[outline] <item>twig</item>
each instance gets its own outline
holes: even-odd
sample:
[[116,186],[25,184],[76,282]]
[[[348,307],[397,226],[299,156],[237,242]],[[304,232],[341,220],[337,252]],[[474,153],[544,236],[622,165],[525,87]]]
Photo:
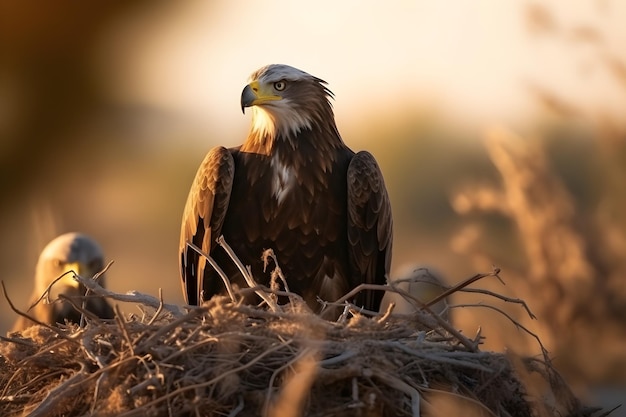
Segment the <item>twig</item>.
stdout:
[[506,302],[508,302],[522,305],[531,319],[536,319],[536,316],[532,312],[525,301],[521,299],[508,297],[491,291],[490,290],[469,288],[465,288],[460,291],[470,293],[478,293],[488,295]]
[[92,403],[90,407],[90,414],[94,416],[95,409],[98,403],[98,399],[102,382],[106,377],[107,375],[106,373],[102,373],[100,376],[96,381],[95,387],[94,388],[93,399]]
[[184,314],[181,307],[177,305],[165,303],[155,297],[134,291],[130,291],[125,294],[119,294],[104,288],[94,281],[90,279],[86,279],[79,276],[75,276],[76,279],[87,288],[91,290],[94,294],[115,300],[117,301],[140,304],[157,309],[161,306],[169,312],[175,317],[180,317]]
[[156,376],[150,376],[150,378],[146,379],[140,383],[132,387],[128,390],[128,394],[132,396],[136,395],[136,394],[145,389],[151,387],[156,387],[157,385],[158,384],[163,382]]
[[171,362],[175,357],[181,356],[190,352],[190,351],[198,349],[203,347],[206,345],[216,344],[220,342],[220,338],[216,337],[208,337],[203,340],[195,343],[191,345],[185,346],[182,349],[174,351],[173,353],[163,359],[162,362],[167,363]]
[[180,317],[166,325],[162,326],[139,345],[137,347],[137,351],[145,351],[153,341],[157,340],[162,336],[168,333],[173,329],[178,327],[183,323],[191,320],[206,313],[208,309],[205,307],[198,307],[191,310],[187,315]]
[[380,317],[377,320],[378,323],[383,323],[388,320],[391,316],[395,307],[396,306],[394,302],[390,302],[384,314]]
[[433,305],[444,299],[450,295],[485,277],[495,277],[502,282],[501,278],[499,277],[500,269],[495,267],[491,273],[481,274],[477,274],[453,286],[425,304],[428,307]]
[[[418,308],[423,309],[427,307],[427,303],[421,300],[412,294],[405,290],[399,287],[397,284],[406,280],[399,280],[390,283],[386,287],[385,292],[392,292],[398,294]],[[408,282],[415,282],[413,279]]]
[[411,412],[413,417],[420,417],[420,395],[418,391],[414,388],[405,382],[398,378],[385,372],[377,372],[373,374],[375,378],[380,380],[392,388],[400,391],[406,394],[410,397],[411,401]]
[[[81,314],[81,322],[78,327],[84,328],[84,318],[87,317],[94,321],[100,321],[101,319],[95,314],[85,308],[85,299],[92,296],[68,296],[64,294],[59,294],[58,299],[65,302],[71,304],[73,308]],[[81,300],[80,305],[74,301],[78,298]]]
[[[98,281],[101,276],[110,268],[114,261],[112,260],[100,271],[95,274],[91,279],[94,281]],[[85,311],[87,311],[86,304],[86,298],[84,298],[82,304],[82,310],[80,319],[79,323],[79,327],[84,327],[85,323]],[[85,293],[85,297],[87,297],[91,291],[88,287]],[[74,277],[79,276],[74,270]]]
[[264,251],[262,256],[264,263],[264,273],[266,269],[268,264],[268,258],[272,259],[275,265],[275,268],[272,275],[276,274],[277,277],[280,278],[283,284],[285,291],[289,293],[290,291],[286,278],[283,274],[274,251],[271,248]]
[[[486,372],[493,372],[493,370],[486,366],[481,365],[466,361],[457,360],[453,358],[445,357],[441,355],[436,355],[436,361],[440,363],[447,363],[455,366],[464,367],[480,370]],[[395,342],[388,342],[386,344],[406,353],[410,355],[426,359],[434,360],[434,356],[429,354],[422,351],[411,349],[405,345],[401,343]]]
[[123,336],[128,346],[131,356],[135,356],[135,346],[130,338],[130,336],[126,327],[126,322],[122,313],[118,305],[115,305],[115,321]]
[[244,295],[251,292],[256,293],[260,291],[277,296],[283,296],[288,297],[293,304],[296,299],[300,302],[300,305],[306,305],[302,297],[295,293],[287,291],[273,289],[266,286],[257,284],[255,287],[242,288],[238,290],[238,293]]
[[[232,286],[228,277],[217,263],[208,253],[204,251],[192,242],[187,242],[187,245],[200,255],[204,257],[210,265],[218,274],[222,280],[224,284],[229,296],[232,302],[236,302],[236,300]],[[198,300],[200,300],[200,295],[203,289],[204,288],[198,288]]]
[[[390,288],[388,285],[372,284],[359,284],[359,285],[337,300],[333,302],[325,302],[325,305],[342,305],[346,301],[351,299],[355,297],[359,292],[367,290],[386,291]],[[330,310],[326,309],[319,314],[323,317],[327,316],[326,313]]]
[[548,356],[548,351],[543,345],[538,335],[534,333],[520,323],[514,319],[506,312],[496,307],[486,304],[461,304],[452,306],[452,307],[456,308],[473,307],[481,307],[491,309],[497,311],[513,323],[516,327],[520,328],[525,332],[531,336],[536,340],[540,347],[544,356]]
[[29,315],[17,309],[9,297],[3,280],[0,282],[2,286],[4,296],[8,303],[11,309],[17,314],[29,320],[30,320],[39,325],[45,327],[49,329],[55,333],[60,337],[69,341],[71,341],[74,343],[78,343],[64,333],[64,332],[57,328],[40,321]]
[[31,341],[22,339],[16,338],[7,337],[0,335],[0,341],[13,343],[28,347],[33,347],[37,346],[36,344]]
[[358,355],[359,352],[355,350],[347,350],[339,355],[329,358],[320,361],[319,363],[320,367],[329,367],[348,360]]
[[81,363],[81,369],[78,371],[71,377],[49,392],[45,399],[38,405],[36,409],[29,413],[29,417],[42,417],[52,415],[54,414],[54,410],[57,405],[68,396],[72,395],[81,388],[81,384],[87,375],[85,365]]
[[[254,279],[252,275],[243,264],[236,255],[230,246],[229,246],[222,235],[217,239],[217,243],[224,248],[224,249],[236,266],[237,266],[249,287],[257,287],[258,285]],[[277,304],[266,293],[261,291],[257,291],[256,293],[268,306],[272,311],[276,311],[280,310]]]
[[27,311],[29,311],[42,301],[42,299],[46,298],[47,304],[52,303],[49,299],[49,293],[53,285],[55,284],[64,277],[69,274],[73,274],[74,278],[76,277],[76,273],[72,270],[68,270],[59,276],[48,285],[46,289],[40,297],[29,307]]
[[243,396],[239,395],[241,396],[238,396],[238,403],[236,407],[231,410],[227,417],[234,417],[241,412],[244,408],[244,403]]
[[159,306],[151,319],[149,320],[148,325],[152,325],[160,314],[163,309],[164,304],[162,288],[159,288],[159,299],[160,303]]
[[[452,335],[464,346],[471,351],[477,351],[478,345],[468,338],[455,328],[447,321],[442,318],[424,305],[425,306],[421,308],[425,311],[436,321],[440,328],[442,328]],[[351,304],[347,303],[348,306],[351,306],[361,314],[376,315],[379,313],[373,312],[359,308]],[[441,333],[440,329],[422,321],[421,322],[422,324],[434,331]],[[415,318],[420,317],[418,312],[415,313],[401,316],[407,316],[411,318]],[[335,303],[328,303],[328,305],[340,305]],[[369,286],[374,284],[361,284]],[[398,291],[404,291],[401,289],[395,289]]]

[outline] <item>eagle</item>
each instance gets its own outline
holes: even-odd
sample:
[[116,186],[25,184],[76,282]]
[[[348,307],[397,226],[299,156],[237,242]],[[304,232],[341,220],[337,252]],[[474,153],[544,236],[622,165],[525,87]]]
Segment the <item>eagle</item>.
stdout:
[[[197,246],[213,258],[234,285],[245,286],[244,278],[216,239],[222,236],[242,262],[249,267],[256,281],[266,286],[270,281],[270,272],[265,270],[262,254],[266,249],[272,249],[290,290],[300,295],[314,312],[321,312],[322,306],[318,300],[335,301],[362,283],[386,285],[391,263],[392,233],[392,218],[390,202],[381,171],[374,157],[367,151],[354,152],[344,142],[336,126],[331,100],[333,96],[325,81],[288,65],[272,64],[253,72],[241,95],[242,112],[251,107],[251,130],[242,145],[231,148],[220,146],[211,149],[202,162],[193,181],[183,213],[180,241],[180,270],[186,303],[194,305],[226,291],[218,274],[190,244]],[[378,312],[383,291],[362,291],[351,301],[366,309]]]
[[[60,293],[68,297],[75,297],[76,302],[80,304],[86,292],[84,286],[74,279],[71,271],[82,277],[90,278],[104,269],[104,258],[102,250],[99,244],[89,236],[79,233],[72,232],[61,235],[52,240],[41,252],[36,267],[34,289],[31,299],[29,314],[38,321],[50,325],[55,325],[66,321],[79,323],[81,314],[69,302],[58,299]],[[114,317],[113,309],[103,297],[92,296],[86,299],[85,309],[101,318],[106,319]],[[13,327],[13,331],[21,331],[34,324],[34,322],[20,315]],[[49,290],[50,303],[45,303],[41,298]],[[105,278],[103,274],[99,279],[99,284],[103,286]],[[59,281],[53,282],[62,276]]]

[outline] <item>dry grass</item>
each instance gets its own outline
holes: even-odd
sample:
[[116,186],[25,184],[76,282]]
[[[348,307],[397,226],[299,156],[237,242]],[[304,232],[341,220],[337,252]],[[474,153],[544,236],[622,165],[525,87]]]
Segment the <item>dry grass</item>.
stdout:
[[[465,415],[498,416],[575,416],[592,415],[599,410],[582,407],[553,368],[544,350],[540,357],[526,358],[480,350],[481,334],[469,339],[439,317],[430,314],[427,305],[415,315],[399,317],[392,314],[364,314],[348,303],[344,303],[344,313],[337,322],[328,321],[310,312],[298,296],[291,293],[287,304],[278,304],[276,295],[286,293],[256,286],[243,291],[263,291],[273,308],[245,305],[225,297],[215,297],[200,307],[169,306],[152,297],[140,294],[115,294],[103,289],[94,281],[78,277],[94,293],[117,300],[134,301],[146,314],[126,318],[118,312],[116,319],[108,322],[85,316],[85,326],[70,325],[55,327],[37,325],[2,340],[0,350],[0,414],[4,416],[136,416],[391,416],[450,415],[454,410]],[[497,271],[491,274],[478,275],[449,290],[453,292],[485,276],[497,276]],[[533,379],[533,392],[521,381]],[[542,381],[547,389],[537,390],[537,380]]]
[[[465,187],[454,196],[453,205],[457,212],[463,214],[490,212],[498,213],[509,219],[514,226],[526,259],[520,268],[504,264],[516,294],[530,300],[539,320],[539,334],[546,345],[559,359],[559,367],[581,381],[608,380],[622,381],[626,365],[626,356],[623,349],[617,351],[610,346],[623,346],[626,336],[623,324],[626,317],[626,295],[623,284],[625,247],[611,243],[624,241],[625,237],[618,224],[603,225],[586,217],[561,179],[553,171],[543,143],[537,139],[521,137],[507,130],[495,129],[488,134],[485,143],[489,156],[501,176],[500,184],[491,185],[477,184]],[[474,258],[477,267],[494,260],[490,253],[479,253],[476,249],[484,246],[479,241],[488,237],[478,235],[456,247]],[[518,314],[514,317],[524,323],[529,321]]]
[[[558,361],[558,367],[580,386],[588,387],[597,384],[624,384],[626,372],[626,293],[624,283],[626,272],[626,219],[624,215],[626,179],[626,126],[620,112],[587,100],[574,100],[568,91],[532,78],[527,81],[527,91],[541,112],[533,127],[521,128],[527,132],[539,129],[540,135],[520,135],[507,129],[491,129],[483,143],[499,177],[488,184],[476,178],[453,195],[452,204],[457,213],[466,216],[466,226],[453,240],[455,250],[471,258],[477,269],[496,261],[506,271],[514,293],[528,300],[539,318],[538,333]],[[622,99],[626,98],[626,61],[622,51],[613,44],[604,25],[587,20],[564,19],[556,5],[530,1],[525,4],[524,21],[532,37],[557,44],[565,56],[571,54],[568,76],[575,75],[581,84],[592,80],[590,74],[577,69],[587,56],[593,56],[594,64],[614,87],[614,92]],[[495,253],[504,243],[501,235],[491,249],[483,249],[495,240],[487,230],[500,216],[508,220],[515,234],[509,243],[509,253]],[[518,243],[521,250],[520,260],[511,255]],[[578,48],[584,48],[589,53],[583,60]],[[585,151],[567,152],[583,144]],[[528,319],[515,315],[525,324]],[[562,164],[567,159],[567,169]],[[557,169],[561,160],[561,172]]]

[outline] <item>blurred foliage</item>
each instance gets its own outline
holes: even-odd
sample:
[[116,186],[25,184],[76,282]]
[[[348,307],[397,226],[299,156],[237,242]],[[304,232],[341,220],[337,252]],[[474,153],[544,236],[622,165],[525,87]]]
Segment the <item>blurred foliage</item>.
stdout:
[[[626,329],[626,291],[623,284],[626,273],[626,216],[623,209],[626,203],[623,191],[626,187],[626,127],[623,122],[608,115],[601,109],[588,109],[581,103],[570,102],[558,91],[531,83],[528,90],[545,112],[535,121],[532,133],[521,136],[506,130],[491,131],[485,141],[485,148],[498,172],[497,178],[475,178],[455,193],[452,202],[458,214],[473,216],[456,240],[464,243],[455,247],[472,258],[477,266],[496,261],[511,279],[514,293],[529,301],[540,319],[534,326],[553,354],[559,366],[566,374],[584,384],[601,381],[622,384],[626,381]],[[624,87],[624,60],[606,48],[600,30],[582,25],[571,27],[563,24],[542,5],[530,2],[527,17],[531,33],[588,43],[595,47],[617,86]],[[510,241],[490,234],[487,225],[493,213],[501,214],[513,225],[512,236],[519,243],[524,262],[516,265],[485,248],[486,242],[497,240],[502,245]]]
[[[575,195],[562,180],[566,175],[554,172],[541,141],[517,137],[506,130],[489,133],[486,147],[494,164],[499,169],[500,179],[494,186],[476,185],[467,187],[455,196],[453,204],[460,214],[471,212],[502,212],[516,226],[517,236],[522,245],[525,261],[523,268],[512,268],[505,263],[500,265],[514,277],[512,285],[516,293],[531,302],[540,320],[538,325],[542,339],[559,358],[558,362],[570,372],[588,379],[610,375],[614,378],[626,373],[626,354],[587,360],[598,345],[605,346],[626,344],[626,332],[620,329],[626,320],[626,291],[620,289],[626,269],[626,248],[609,244],[612,234],[618,233],[620,241],[626,241],[626,235],[615,225],[597,221],[595,214],[599,199],[605,199],[606,195],[599,195],[594,202],[586,191]],[[483,240],[493,239],[485,233],[463,248],[465,253],[481,262],[486,255],[477,250]],[[572,143],[567,137],[561,137],[559,146],[553,145],[556,150],[565,148]],[[565,173],[572,171],[570,165],[577,165],[578,159],[570,159]],[[592,160],[598,149],[590,149],[586,156]],[[576,184],[582,189],[593,184],[584,181]]]

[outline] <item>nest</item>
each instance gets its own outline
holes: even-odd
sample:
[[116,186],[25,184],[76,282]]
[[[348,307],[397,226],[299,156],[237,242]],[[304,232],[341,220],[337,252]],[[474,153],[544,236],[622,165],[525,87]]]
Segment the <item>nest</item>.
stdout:
[[[118,309],[114,320],[103,321],[83,310],[84,323],[56,327],[35,325],[20,334],[14,333],[0,342],[0,415],[63,416],[356,416],[482,415],[487,416],[590,416],[599,410],[582,407],[552,367],[545,351],[538,358],[521,358],[480,350],[481,336],[467,338],[444,320],[430,312],[427,305],[410,317],[398,317],[388,313],[368,315],[342,300],[343,313],[337,321],[328,321],[311,312],[296,294],[258,286],[245,289],[263,295],[263,306],[240,304],[236,288],[230,297],[217,296],[198,307],[168,305],[156,298],[136,293],[116,294],[102,288],[93,280],[76,277],[94,294],[137,304],[145,314],[125,317]],[[531,373],[547,381],[552,392],[551,401],[528,394],[520,376]],[[278,295],[289,298],[287,303],[278,304]]]

